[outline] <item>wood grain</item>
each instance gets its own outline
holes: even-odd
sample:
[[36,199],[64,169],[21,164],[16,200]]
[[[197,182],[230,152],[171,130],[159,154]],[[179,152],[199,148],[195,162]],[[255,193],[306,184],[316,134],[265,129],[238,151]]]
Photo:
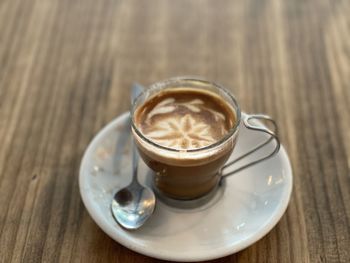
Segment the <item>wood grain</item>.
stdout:
[[345,0],[307,0],[303,1],[257,0],[178,1],[164,0],[139,1],[99,0],[45,0],[1,0],[0,5],[0,224],[0,262],[155,262],[159,261],[132,252],[107,237],[90,218],[80,199],[77,180],[81,157],[90,140],[98,130],[119,114],[127,110],[129,86],[134,81],[146,84],[177,75],[197,75],[220,82],[230,89],[238,98],[246,112],[263,112],[275,117],[280,127],[282,141],[290,156],[294,172],[294,190],[288,210],[276,227],[260,241],[241,252],[212,262],[350,262],[350,15],[350,2]]

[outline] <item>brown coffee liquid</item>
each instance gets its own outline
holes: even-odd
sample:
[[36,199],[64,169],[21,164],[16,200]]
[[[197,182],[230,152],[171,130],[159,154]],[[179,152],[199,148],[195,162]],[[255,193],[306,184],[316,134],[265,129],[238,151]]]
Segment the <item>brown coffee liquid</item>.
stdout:
[[233,109],[216,94],[206,91],[187,88],[178,88],[176,89],[162,91],[147,101],[140,107],[137,110],[135,114],[135,121],[144,136],[158,144],[170,148],[182,150],[188,150],[200,148],[207,146],[216,142],[226,135],[230,129],[234,126],[236,119]]

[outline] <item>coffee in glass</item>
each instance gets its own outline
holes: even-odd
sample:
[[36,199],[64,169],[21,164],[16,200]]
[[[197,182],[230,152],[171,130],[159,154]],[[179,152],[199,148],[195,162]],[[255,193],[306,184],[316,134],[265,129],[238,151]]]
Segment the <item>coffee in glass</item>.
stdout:
[[225,163],[231,154],[236,142],[240,118],[240,109],[234,97],[227,91],[217,84],[203,80],[188,78],[176,78],[157,83],[153,85],[137,98],[133,106],[132,119],[133,134],[140,154],[147,165],[155,172],[153,180],[154,186],[159,193],[171,198],[186,200],[198,198],[208,193],[216,187],[220,180],[219,170]]

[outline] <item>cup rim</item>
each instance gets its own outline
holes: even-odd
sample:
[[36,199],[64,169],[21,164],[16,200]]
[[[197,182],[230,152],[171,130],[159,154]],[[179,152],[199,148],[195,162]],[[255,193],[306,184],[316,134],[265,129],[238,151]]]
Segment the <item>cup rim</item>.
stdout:
[[[237,131],[241,121],[241,112],[240,107],[234,95],[221,85],[216,82],[206,80],[202,78],[198,77],[193,77],[181,76],[179,77],[175,77],[161,81],[156,82],[152,84],[146,89],[141,92],[135,99],[132,104],[131,111],[131,125],[133,130],[141,139],[154,147],[173,152],[179,152],[195,153],[202,152],[207,150],[212,149],[224,143],[232,137]],[[200,148],[190,149],[176,149],[164,146],[157,143],[144,136],[135,123],[134,116],[135,110],[137,109],[136,104],[145,93],[159,88],[159,87],[163,86],[164,88],[173,83],[179,82],[180,81],[198,81],[203,83],[209,85],[213,86],[221,91],[231,99],[235,107],[236,121],[234,125],[224,137],[214,143]]]

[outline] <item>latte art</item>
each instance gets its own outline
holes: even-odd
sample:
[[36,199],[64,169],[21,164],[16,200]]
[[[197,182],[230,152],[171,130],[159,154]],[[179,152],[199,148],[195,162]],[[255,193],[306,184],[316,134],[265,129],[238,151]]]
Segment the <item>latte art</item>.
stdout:
[[212,135],[210,131],[210,127],[204,123],[198,121],[194,119],[192,115],[188,114],[182,117],[174,118],[169,117],[158,121],[150,130],[150,132],[144,134],[150,138],[154,141],[164,146],[183,149],[196,148],[204,147],[213,143],[216,141]]
[[138,125],[143,134],[152,141],[160,145],[171,148],[184,150],[200,148],[210,145],[221,139],[226,134],[233,125],[235,119],[229,106],[218,100],[215,96],[205,92],[200,92],[189,89],[188,90],[165,92],[151,99],[138,109],[136,116]]

